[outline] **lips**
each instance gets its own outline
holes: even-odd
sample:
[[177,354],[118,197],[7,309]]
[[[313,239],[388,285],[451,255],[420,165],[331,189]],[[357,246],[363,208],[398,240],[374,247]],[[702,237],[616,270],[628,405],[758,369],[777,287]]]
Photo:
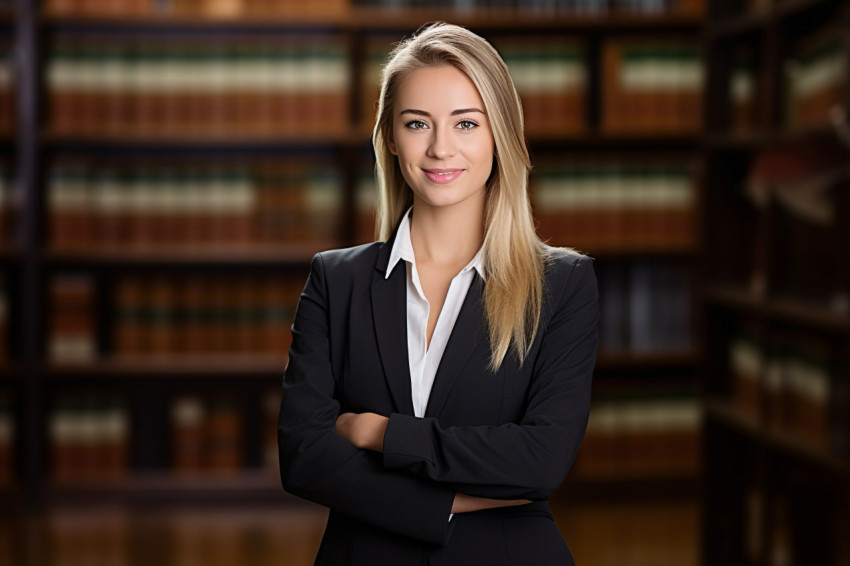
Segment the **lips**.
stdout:
[[422,169],[428,179],[435,183],[442,184],[450,183],[459,177],[464,171],[463,169]]

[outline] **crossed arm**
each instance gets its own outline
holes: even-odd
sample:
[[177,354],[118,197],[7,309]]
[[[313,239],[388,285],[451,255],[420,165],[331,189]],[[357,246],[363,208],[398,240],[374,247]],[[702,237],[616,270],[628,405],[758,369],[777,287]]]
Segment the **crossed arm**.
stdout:
[[[336,419],[335,432],[346,439],[358,448],[382,453],[384,436],[389,422],[389,418],[373,413],[343,413]],[[500,507],[521,505],[532,502],[527,499],[512,499],[506,500],[478,497],[457,492],[452,503],[451,513],[456,514]]]

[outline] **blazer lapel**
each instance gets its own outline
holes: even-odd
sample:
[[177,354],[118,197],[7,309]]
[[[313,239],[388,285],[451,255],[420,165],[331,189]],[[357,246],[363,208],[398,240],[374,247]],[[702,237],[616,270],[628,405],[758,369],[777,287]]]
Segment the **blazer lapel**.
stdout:
[[476,271],[454,326],[439,365],[429,398],[425,413],[425,417],[436,417],[440,412],[462,370],[472,354],[484,340],[487,334],[483,316],[483,298],[484,282]]
[[371,288],[372,312],[378,347],[386,379],[397,411],[404,414],[413,415],[413,410],[408,353],[406,309],[406,274],[404,265],[399,264],[392,271],[389,278],[384,278],[392,245],[392,239],[381,248]]

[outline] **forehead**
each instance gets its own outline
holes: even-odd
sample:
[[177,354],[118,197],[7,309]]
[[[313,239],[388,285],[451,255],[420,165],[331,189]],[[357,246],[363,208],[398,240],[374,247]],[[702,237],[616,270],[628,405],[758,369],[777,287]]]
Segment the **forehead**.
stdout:
[[432,114],[444,111],[448,113],[459,108],[478,108],[484,111],[484,106],[481,96],[471,79],[463,72],[451,65],[441,65],[424,67],[408,73],[399,84],[394,110],[399,111],[410,108],[427,111]]

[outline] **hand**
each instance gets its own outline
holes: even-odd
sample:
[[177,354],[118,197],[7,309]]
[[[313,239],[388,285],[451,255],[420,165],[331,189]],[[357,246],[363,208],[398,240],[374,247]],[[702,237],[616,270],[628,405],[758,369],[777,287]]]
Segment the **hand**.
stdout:
[[374,413],[343,413],[336,419],[335,432],[348,440],[358,448],[383,452],[383,441],[389,419]]
[[521,499],[507,500],[500,500],[484,498],[472,496],[458,492],[455,496],[451,511],[452,514],[476,511],[501,507],[516,506],[527,504],[531,502],[530,500]]

